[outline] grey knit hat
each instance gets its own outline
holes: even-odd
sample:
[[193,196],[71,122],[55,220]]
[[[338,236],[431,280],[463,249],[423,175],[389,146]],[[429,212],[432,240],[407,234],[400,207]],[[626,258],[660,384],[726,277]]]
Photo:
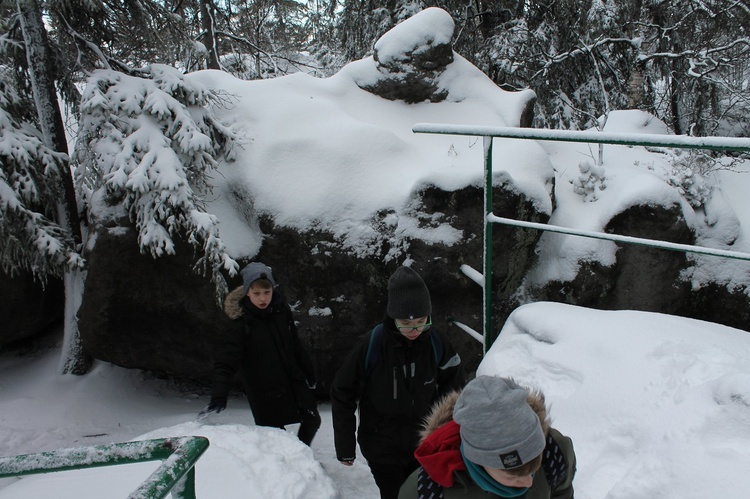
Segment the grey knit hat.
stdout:
[[527,402],[528,391],[510,379],[490,376],[479,376],[467,384],[456,401],[453,412],[453,418],[460,426],[460,433],[465,457],[476,464],[497,469],[512,469],[522,466],[540,455],[545,447],[545,438],[538,416]]
[[421,277],[418,273],[409,267],[401,266],[390,277],[388,283],[388,295],[387,312],[388,316],[394,319],[414,319],[429,316],[432,310],[429,290]]
[[265,279],[269,281],[273,287],[275,285],[275,281],[273,277],[271,268],[263,263],[257,262],[252,262],[242,269],[241,274],[243,281],[244,292],[246,295],[253,282],[259,279]]

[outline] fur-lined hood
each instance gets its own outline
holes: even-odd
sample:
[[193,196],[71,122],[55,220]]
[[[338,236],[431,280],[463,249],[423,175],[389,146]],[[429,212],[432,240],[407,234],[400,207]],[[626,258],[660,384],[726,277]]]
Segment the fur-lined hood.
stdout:
[[[454,391],[444,396],[439,402],[434,405],[430,413],[425,418],[423,429],[420,433],[420,442],[422,442],[439,427],[450,421],[453,417],[453,410],[460,391]],[[538,416],[546,439],[550,428],[550,421],[543,393],[538,390],[533,390],[527,389],[530,392],[526,400]]]
[[230,319],[235,320],[242,316],[244,312],[241,302],[245,295],[244,288],[243,286],[239,286],[226,295],[224,302],[224,312]]

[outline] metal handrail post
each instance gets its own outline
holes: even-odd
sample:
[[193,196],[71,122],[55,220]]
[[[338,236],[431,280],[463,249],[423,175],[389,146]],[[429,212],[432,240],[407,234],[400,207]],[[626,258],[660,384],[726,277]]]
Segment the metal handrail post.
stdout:
[[484,170],[485,176],[484,191],[484,242],[483,269],[484,282],[483,293],[483,306],[484,318],[483,322],[484,350],[485,355],[490,348],[494,339],[492,332],[492,222],[490,218],[493,208],[492,154],[493,140],[491,136],[483,136],[484,156]]
[[208,447],[208,440],[203,437],[197,437],[183,443],[143,482],[139,488],[129,495],[127,499],[162,499],[172,492],[175,499],[196,499],[195,492],[195,481],[194,464]]

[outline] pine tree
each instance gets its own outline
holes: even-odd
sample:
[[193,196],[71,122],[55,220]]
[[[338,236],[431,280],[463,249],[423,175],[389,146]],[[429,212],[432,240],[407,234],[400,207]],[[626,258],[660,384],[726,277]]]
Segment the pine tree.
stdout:
[[203,255],[198,264],[200,269],[209,271],[217,284],[222,285],[221,270],[234,276],[239,266],[226,252],[218,231],[218,219],[205,211],[203,197],[210,192],[209,173],[217,166],[217,158],[224,156],[231,160],[235,134],[233,130],[219,122],[208,109],[219,97],[216,93],[197,84],[188,82],[180,71],[165,65],[152,65],[140,70],[136,77],[110,70],[96,70],[88,80],[81,104],[81,136],[77,144],[77,156],[80,166],[77,178],[81,190],[89,193],[89,199],[102,190],[107,198],[122,204],[135,224],[141,250],[157,257],[175,252],[174,236],[183,235],[195,246],[202,247]]
[[[83,261],[79,254],[82,241],[77,205],[68,158],[67,144],[62,117],[55,90],[52,52],[42,18],[42,10],[37,0],[16,0],[15,21],[23,43],[28,79],[28,89],[33,99],[37,119],[33,122],[20,122],[5,112],[6,130],[16,138],[23,137],[19,132],[25,123],[26,132],[24,144],[28,149],[11,151],[7,167],[13,191],[6,194],[10,197],[14,193],[21,194],[15,198],[24,203],[16,203],[2,224],[10,226],[15,218],[17,224],[24,222],[23,233],[35,233],[22,243],[13,245],[17,259],[14,263],[5,263],[6,254],[3,250],[4,267],[25,266],[36,276],[43,276],[47,273],[63,273],[66,291],[64,338],[60,370],[64,374],[84,374],[90,368],[91,360],[82,347],[75,318],[80,299]],[[7,86],[5,92],[10,104],[19,100]],[[13,254],[12,250],[6,257],[10,260]],[[39,142],[32,140],[35,135]],[[67,257],[62,263],[62,255]]]
[[[101,152],[91,134],[106,129],[122,141],[118,144],[134,153],[130,159],[122,153],[112,165],[100,162],[101,157],[77,166],[79,194],[90,193],[98,177],[107,188],[122,195],[138,229],[142,247],[156,256],[174,251],[171,239],[178,232],[205,251],[197,266],[210,271],[215,280],[222,269],[233,275],[238,266],[226,253],[217,231],[218,220],[203,209],[201,196],[209,190],[206,173],[216,165],[214,156],[231,150],[232,131],[216,121],[205,106],[216,96],[206,89],[195,89],[183,83],[177,71],[157,64],[140,71],[129,64],[147,58],[168,58],[170,47],[177,47],[185,40],[177,37],[160,46],[159,37],[169,35],[169,30],[148,29],[161,22],[172,27],[180,23],[159,4],[147,2],[126,3],[88,2],[18,0],[11,6],[1,3],[3,34],[0,38],[0,67],[4,73],[0,93],[0,155],[3,167],[0,178],[0,235],[6,236],[0,244],[3,269],[12,273],[24,268],[43,281],[49,275],[63,276],[66,292],[64,339],[60,368],[61,373],[85,374],[91,363],[82,348],[75,319],[84,288],[85,262],[82,252],[86,241],[79,220],[79,204],[73,182],[58,92],[77,110],[79,96],[76,86],[81,75],[96,67],[108,68],[94,73],[91,98],[84,100],[85,111],[98,113],[99,122],[90,114],[81,129],[93,149],[77,156],[90,159]],[[116,84],[127,79],[148,81],[141,96],[143,119],[134,117],[121,107],[98,108],[94,100],[108,98],[107,90],[123,90]],[[164,171],[156,185],[149,184],[137,175],[152,166]],[[96,176],[109,166],[117,169],[107,178]],[[118,183],[125,175],[133,182]],[[127,169],[134,164],[141,168],[134,172]]]

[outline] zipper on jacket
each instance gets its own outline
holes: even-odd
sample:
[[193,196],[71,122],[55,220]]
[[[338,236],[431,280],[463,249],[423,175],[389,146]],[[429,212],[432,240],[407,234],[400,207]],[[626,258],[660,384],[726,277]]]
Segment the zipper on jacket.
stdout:
[[393,366],[393,399],[396,400],[397,398],[397,367]]

